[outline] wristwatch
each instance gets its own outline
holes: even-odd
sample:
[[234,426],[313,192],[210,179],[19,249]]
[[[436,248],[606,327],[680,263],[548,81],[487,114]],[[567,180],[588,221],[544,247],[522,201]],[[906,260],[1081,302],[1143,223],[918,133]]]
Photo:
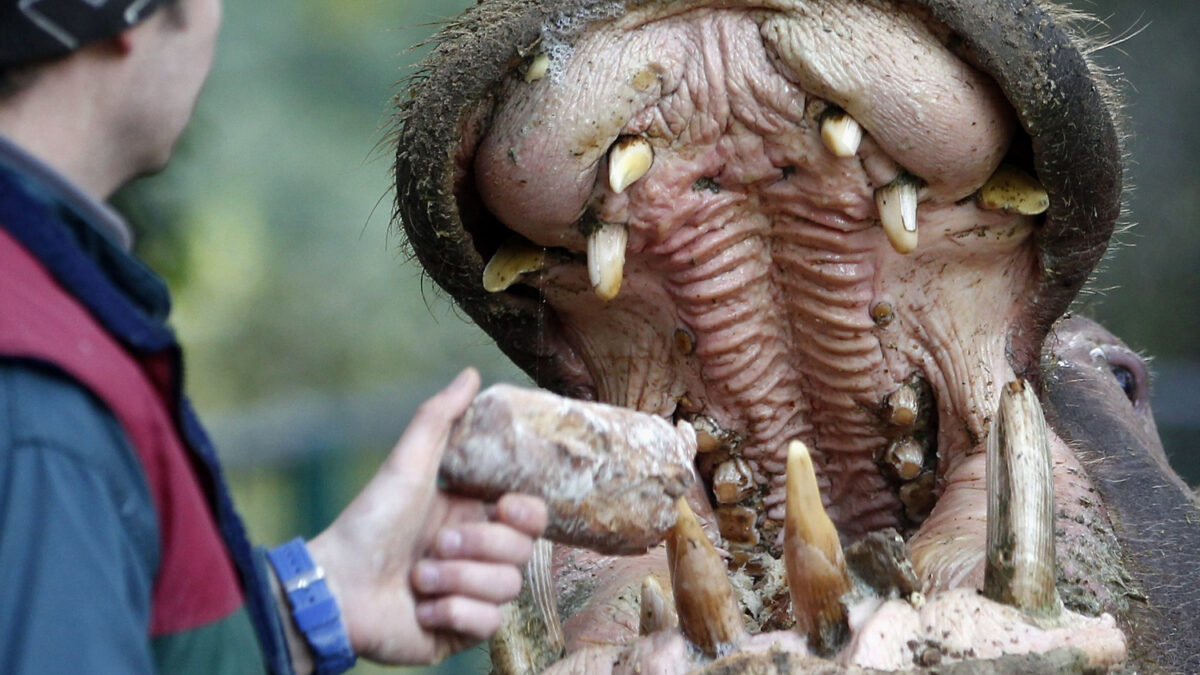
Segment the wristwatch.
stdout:
[[304,636],[314,656],[317,675],[339,675],[354,665],[357,657],[352,647],[337,602],[326,584],[324,570],[313,561],[302,538],[296,538],[266,553],[283,587],[292,610],[292,619]]

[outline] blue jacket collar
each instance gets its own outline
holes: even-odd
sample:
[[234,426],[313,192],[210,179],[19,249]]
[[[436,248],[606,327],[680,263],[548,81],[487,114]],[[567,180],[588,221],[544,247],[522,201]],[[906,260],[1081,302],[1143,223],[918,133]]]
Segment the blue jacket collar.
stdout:
[[56,196],[58,202],[81,218],[124,250],[131,250],[133,241],[132,232],[123,217],[108,205],[92,198],[54,169],[12,142],[0,134],[0,164],[5,165]]

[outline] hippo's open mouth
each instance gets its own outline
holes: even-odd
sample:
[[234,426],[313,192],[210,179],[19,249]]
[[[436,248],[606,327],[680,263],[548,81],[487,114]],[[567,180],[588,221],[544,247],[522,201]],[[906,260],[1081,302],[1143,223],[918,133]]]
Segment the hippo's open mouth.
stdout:
[[[1107,517],[1066,443],[1047,430],[1034,394],[1043,340],[1103,252],[1119,208],[1120,156],[1111,113],[1084,58],[1057,17],[1028,2],[777,0],[753,2],[493,2],[483,2],[448,29],[403,104],[397,169],[399,210],[417,256],[432,275],[516,362],[548,389],[693,423],[699,436],[697,512],[712,526],[735,587],[695,566],[682,584],[686,537],[670,553],[680,629],[704,657],[653,635],[638,657],[639,604],[656,602],[647,576],[669,580],[662,550],[632,560],[561,550],[555,555],[559,605],[569,666],[590,670],[600,661],[702,660],[755,649],[836,659],[844,665],[891,669],[1071,648],[1092,668],[1121,662],[1126,648],[1110,617],[1086,618],[1115,607],[1118,578]],[[878,597],[855,594],[840,547],[891,528],[905,537],[918,585],[885,584]],[[989,437],[997,454],[1031,466],[1009,483],[985,467]],[[989,539],[988,496],[1008,515]],[[1037,448],[1054,462],[1043,471],[1027,456]],[[809,453],[816,483],[796,473]]]

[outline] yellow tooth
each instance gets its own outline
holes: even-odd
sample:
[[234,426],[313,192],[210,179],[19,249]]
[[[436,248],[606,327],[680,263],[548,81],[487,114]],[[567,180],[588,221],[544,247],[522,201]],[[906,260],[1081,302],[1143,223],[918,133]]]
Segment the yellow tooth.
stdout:
[[680,629],[687,638],[709,656],[722,656],[731,652],[746,635],[745,625],[722,559],[706,536],[694,514],[683,497],[677,501],[678,517],[676,524],[667,537],[667,554]]
[[715,471],[712,479],[714,496],[719,504],[734,504],[749,496],[755,490],[755,485],[750,467],[743,458],[733,458],[722,463]]
[[660,631],[673,629],[678,626],[679,620],[676,611],[658,580],[653,576],[648,576],[642,581],[640,607],[640,634],[646,636]]
[[696,432],[699,453],[707,453],[722,449],[730,451],[736,448],[740,440],[736,433],[723,429],[710,417],[703,415],[696,415],[689,420]]
[[918,414],[919,397],[915,388],[909,384],[905,384],[887,397],[886,404],[888,411],[888,420],[892,425],[900,427],[911,427],[916,423]]
[[596,294],[604,301],[610,301],[618,295],[622,282],[628,236],[628,230],[625,225],[601,224],[588,238],[588,261],[589,279]]
[[1056,617],[1062,609],[1055,585],[1056,578],[1053,473],[1048,431],[1043,411],[1031,386],[1020,379],[1004,386],[987,441],[987,548],[984,591],[988,598],[1014,606],[1036,617]]
[[906,174],[903,174],[890,184],[876,190],[875,199],[881,224],[889,241],[896,252],[906,254],[916,249],[918,242],[918,202],[920,185],[918,180]]
[[916,479],[922,471],[925,458],[925,452],[923,446],[913,438],[904,438],[891,442],[885,454],[885,460],[892,468],[900,480],[907,481]]
[[840,109],[834,109],[821,117],[821,134],[824,145],[831,153],[840,158],[848,158],[856,155],[863,138],[863,130],[859,123],[848,114]]
[[1037,179],[1013,166],[1005,164],[1000,166],[976,194],[976,200],[979,207],[985,210],[1002,211],[1030,216],[1043,214],[1049,207],[1049,198],[1047,192]]
[[500,247],[484,269],[482,280],[484,289],[492,293],[502,292],[518,282],[523,275],[544,269],[546,261],[546,253],[544,248],[536,246],[523,238],[512,237]]
[[524,78],[526,83],[532,83],[540,80],[544,78],[548,71],[550,63],[550,59],[547,54],[543,53],[538,55],[531,61]]
[[648,141],[640,137],[623,137],[612,148],[609,155],[609,185],[613,192],[620,194],[629,186],[643,177],[653,164],[654,158],[653,149]]
[[809,647],[823,656],[835,652],[848,634],[847,616],[840,598],[851,588],[837,531],[823,507],[815,473],[808,450],[802,442],[794,441],[788,447],[786,483],[786,508],[784,536],[784,561],[798,632],[808,637]]

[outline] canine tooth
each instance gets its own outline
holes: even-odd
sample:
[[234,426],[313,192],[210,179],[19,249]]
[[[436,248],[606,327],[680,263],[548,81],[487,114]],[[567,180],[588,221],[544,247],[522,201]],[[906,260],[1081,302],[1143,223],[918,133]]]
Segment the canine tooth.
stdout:
[[653,163],[654,155],[652,147],[648,141],[640,137],[624,137],[615,144],[609,153],[609,185],[614,193],[620,194],[630,185],[642,178],[648,171]]
[[640,635],[645,636],[661,631],[673,629],[678,626],[679,621],[677,613],[658,580],[653,576],[647,576],[643,581],[641,586],[640,607],[640,624],[639,629]]
[[519,281],[523,275],[544,269],[546,262],[546,251],[522,238],[512,237],[503,243],[488,263],[483,272],[482,283],[485,290],[491,293],[503,292]]
[[524,79],[526,83],[532,83],[543,79],[547,73],[550,65],[550,59],[547,53],[541,53],[532,60],[525,74]]
[[1030,216],[1043,214],[1049,207],[1049,196],[1039,181],[1022,170],[1011,165],[1003,164],[997,170],[980,189],[976,194],[976,201],[981,209],[996,211],[996,210]]
[[628,243],[628,230],[625,225],[611,224],[601,224],[588,238],[588,260],[589,278],[595,292],[604,301],[612,300],[619,292],[622,281],[626,250]]
[[743,458],[735,458],[724,462],[715,470],[713,477],[713,491],[718,504],[733,504],[739,502],[753,492],[755,486],[751,470]]
[[923,446],[913,438],[904,438],[891,442],[885,454],[885,460],[901,480],[910,481],[917,478],[922,473],[925,457],[925,452]]
[[916,249],[918,242],[918,202],[920,185],[918,180],[907,174],[903,174],[889,184],[876,190],[875,199],[881,224],[890,243],[897,253],[906,254]]
[[893,425],[899,427],[912,427],[916,422],[919,411],[918,409],[919,399],[918,394],[915,388],[909,384],[905,384],[887,396],[886,405],[889,411],[888,421]]
[[856,155],[863,138],[863,130],[859,123],[844,111],[836,108],[830,110],[821,117],[821,132],[823,143],[830,152],[840,158],[848,158]]
[[812,461],[806,446],[801,442],[793,440],[788,449],[786,480],[786,510],[784,536],[784,562],[798,631],[807,636],[810,647],[820,654],[829,654],[835,651],[848,635],[847,615],[840,598],[851,588],[837,531],[823,506]]
[[1031,386],[1022,380],[1016,380],[1002,388],[1000,401],[987,442],[987,549],[984,591],[989,598],[1012,605],[1034,616],[1055,617],[1062,608],[1055,587],[1056,571],[1054,540],[1054,504],[1052,462],[1046,421],[1039,402]]
[[684,635],[710,657],[728,654],[747,634],[733,589],[728,579],[723,561],[705,534],[691,509],[683,497],[677,501],[678,519],[667,538],[667,555],[680,628]]

